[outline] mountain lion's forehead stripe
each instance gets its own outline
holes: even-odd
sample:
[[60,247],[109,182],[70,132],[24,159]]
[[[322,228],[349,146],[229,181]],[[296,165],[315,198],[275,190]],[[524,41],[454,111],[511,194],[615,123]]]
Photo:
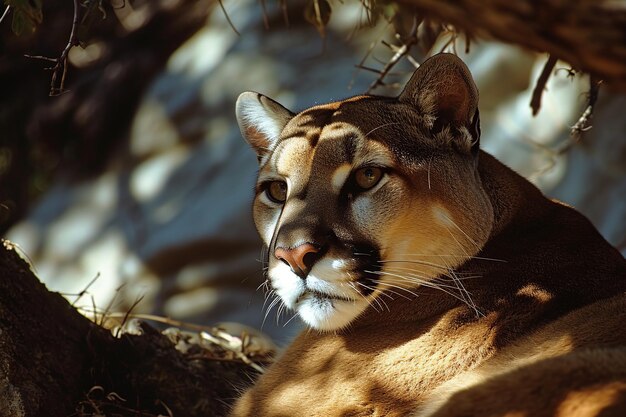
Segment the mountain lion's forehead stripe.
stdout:
[[341,106],[345,103],[351,103],[372,98],[368,96],[357,96],[345,100],[331,103],[318,105],[305,110],[294,117],[289,123],[287,127],[287,136],[304,135],[308,129],[316,128],[320,129],[332,123],[333,116],[340,114],[341,110]]
[[299,176],[304,177],[308,174],[310,162],[309,163],[311,147],[309,141],[305,138],[294,138],[288,141],[281,142],[274,153],[273,158],[272,170],[280,175],[292,177],[296,172]]
[[346,163],[340,166],[334,171],[332,175],[331,180],[332,187],[334,192],[338,194],[341,190],[351,172],[352,168],[351,164]]
[[316,111],[327,111],[332,112],[338,111],[342,104],[347,103],[351,103],[367,99],[371,99],[371,96],[361,95],[360,96],[356,96],[340,101],[336,101],[334,102],[317,105],[305,111],[304,113]]
[[396,159],[392,151],[388,147],[381,143],[373,140],[362,140],[358,142],[359,146],[356,150],[354,165],[376,165],[386,167],[391,167],[396,165],[395,160]]

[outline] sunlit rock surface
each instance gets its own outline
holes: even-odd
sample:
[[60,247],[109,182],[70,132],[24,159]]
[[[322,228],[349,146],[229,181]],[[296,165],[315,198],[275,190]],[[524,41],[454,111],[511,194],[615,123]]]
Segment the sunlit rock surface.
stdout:
[[[89,314],[95,304],[101,310],[124,311],[140,297],[144,297],[134,312],[149,312],[198,323],[240,322],[265,331],[281,342],[286,340],[300,327],[296,319],[283,328],[290,315],[276,319],[276,308],[268,313],[262,290],[256,290],[262,282],[261,245],[252,222],[250,209],[257,162],[253,153],[241,139],[234,116],[234,102],[241,91],[254,90],[269,95],[294,110],[364,92],[376,75],[355,69],[373,43],[377,44],[366,65],[381,68],[375,59],[389,59],[391,52],[379,44],[380,39],[394,40],[385,25],[354,32],[354,18],[360,11],[347,7],[335,9],[325,42],[307,23],[294,22],[288,30],[281,23],[266,31],[256,1],[228,4],[230,16],[243,36],[235,35],[221,13],[215,12],[204,27],[175,53],[143,98],[132,123],[129,140],[105,172],[93,180],[75,184],[60,182],[52,188],[23,222],[15,226],[8,235],[32,260],[37,272],[50,288],[65,293],[71,301],[97,276],[85,295],[75,303]],[[502,44],[474,44],[466,59],[475,76],[481,94],[482,146],[540,186],[547,194],[568,202],[590,217],[609,241],[626,251],[626,121],[623,116],[626,98],[602,95],[592,129],[584,135],[582,143],[561,156],[550,151],[565,141],[585,105],[586,79],[570,80],[562,70],[549,80],[539,115],[533,119],[529,105],[532,89],[546,57],[533,55]],[[401,82],[411,74],[409,64],[398,68]],[[391,88],[378,94],[398,94]]]

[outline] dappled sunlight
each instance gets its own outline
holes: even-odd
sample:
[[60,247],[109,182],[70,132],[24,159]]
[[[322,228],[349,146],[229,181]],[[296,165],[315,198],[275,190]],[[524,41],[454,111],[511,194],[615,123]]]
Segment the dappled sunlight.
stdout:
[[131,155],[137,158],[144,158],[156,153],[166,151],[180,142],[180,135],[174,124],[170,119],[163,104],[159,101],[155,99],[147,98],[140,103],[130,129],[130,142],[129,146]]
[[[137,62],[129,58],[102,65],[97,93],[87,97],[70,117],[81,129],[50,131],[45,123],[32,127],[35,136],[84,137],[74,158],[93,164],[94,176],[75,181],[59,179],[29,215],[6,235],[25,249],[41,278],[51,289],[69,293],[79,293],[100,272],[84,301],[93,295],[99,308],[105,306],[116,296],[120,307],[129,306],[141,295],[146,296],[136,309],[206,322],[239,321],[258,328],[263,320],[264,291],[256,289],[262,282],[261,244],[253,224],[250,206],[257,166],[254,154],[242,140],[234,116],[234,102],[239,93],[249,89],[267,94],[294,111],[312,105],[365,92],[376,75],[353,67],[362,61],[375,68],[394,54],[391,50],[369,48],[391,38],[388,25],[382,18],[374,27],[355,30],[355,17],[367,20],[359,4],[335,4],[324,41],[311,24],[297,20],[287,29],[278,4],[267,4],[272,27],[265,29],[262,9],[255,0],[226,1],[224,5],[241,37],[234,32],[221,9],[209,14],[204,25],[161,61],[146,59],[142,48],[136,47]],[[482,145],[514,168],[531,177],[545,190],[557,190],[564,197],[591,189],[580,197],[606,225],[603,231],[617,241],[623,237],[623,206],[614,193],[611,208],[595,197],[597,172],[580,179],[570,167],[568,154],[555,156],[547,150],[565,140],[584,103],[585,79],[568,80],[566,71],[559,71],[549,79],[538,117],[530,117],[529,98],[545,57],[491,42],[472,42],[469,55],[461,54],[473,72],[481,93]],[[111,52],[110,45],[97,41],[85,49],[73,48],[69,60],[81,69],[97,64]],[[134,9],[132,5],[114,10],[127,34],[149,23],[154,9],[146,5]],[[407,61],[394,68],[387,86],[372,91],[377,94],[398,95],[397,81],[402,84],[414,68]],[[77,106],[79,97],[70,92],[57,98],[57,107],[46,107],[44,121]],[[132,106],[126,98],[111,109],[102,109],[103,97],[123,97],[114,81],[124,80],[124,90],[137,91]],[[281,328],[272,311],[263,327],[277,339],[294,331]],[[622,179],[619,152],[608,152],[614,183]],[[154,78],[141,78],[141,74],[156,70],[155,61],[163,66]],[[569,180],[567,189],[557,188],[564,177]],[[149,87],[144,91],[138,85],[150,79]],[[109,147],[98,143],[103,134]],[[605,169],[595,162],[593,170]],[[582,165],[592,166],[587,158]]]
[[135,169],[131,175],[130,182],[130,191],[133,199],[139,203],[144,203],[152,200],[159,195],[163,193],[163,187],[167,185],[167,179],[171,177],[172,173],[187,161],[189,154],[189,149],[182,147],[178,147],[140,163]]
[[[554,155],[551,149],[568,139],[571,126],[576,122],[585,104],[586,79],[580,77],[570,78],[566,70],[556,72],[548,81],[547,88],[543,93],[541,111],[532,118],[529,104],[536,79],[544,64],[544,57],[530,55],[520,50],[513,49],[502,52],[500,56],[494,56],[490,50],[492,46],[482,45],[476,53],[467,56],[469,68],[478,68],[475,74],[483,102],[484,90],[493,92],[494,97],[487,97],[487,101],[497,98],[493,106],[483,111],[481,106],[481,117],[483,133],[481,139],[482,147],[521,174],[533,180],[540,188],[547,189],[553,187],[561,180],[567,167],[565,155]],[[510,82],[507,78],[508,88],[502,88],[498,78],[507,76],[517,81]],[[497,77],[493,77],[493,66],[501,70]],[[556,68],[565,68],[566,64],[559,63]],[[483,78],[481,72],[490,78]],[[520,66],[514,67],[514,62]]]
[[[241,92],[247,89],[253,89],[275,95],[278,90],[285,87],[281,79],[288,75],[291,71],[281,71],[280,63],[270,57],[258,56],[250,56],[250,54],[233,52],[229,60],[217,69],[212,77],[206,78],[201,88],[201,97],[207,105],[214,106],[226,100],[232,100]],[[254,67],[254,71],[249,70]]]
[[202,288],[198,288],[176,295],[170,296],[164,306],[164,311],[165,315],[179,317],[183,319],[203,313],[208,309],[213,309],[218,301],[219,295],[218,291],[213,288],[206,287]]
[[223,23],[212,26],[210,21],[208,25],[201,29],[186,42],[183,46],[173,53],[168,62],[166,68],[166,72],[182,74],[190,78],[198,78],[206,76],[207,72],[218,66],[229,49],[237,41],[237,35],[231,30],[225,28]]
[[[602,237],[626,255],[626,94],[626,66],[616,58],[626,46],[596,42],[619,33],[621,28],[597,23],[625,17],[592,2],[579,6],[506,7],[503,0],[487,5],[413,1],[392,2],[325,0],[200,0],[74,1],[6,0],[1,14],[0,75],[0,222],[4,253],[7,326],[0,325],[0,343],[11,359],[7,379],[20,400],[33,392],[32,408],[54,405],[45,395],[76,402],[76,409],[52,415],[110,415],[110,406],[123,414],[194,416],[224,415],[235,402],[234,417],[458,417],[479,416],[536,417],[609,417],[626,410],[626,288],[624,259]],[[75,375],[81,387],[66,390],[59,364]],[[79,348],[55,352],[57,335]],[[59,389],[45,390],[54,378]],[[206,355],[210,345],[221,355]],[[27,283],[34,296],[19,288]]]
[[94,63],[100,59],[106,52],[106,45],[102,42],[93,42],[83,48],[75,48],[71,49],[68,55],[69,61],[75,66],[79,68],[88,66]]

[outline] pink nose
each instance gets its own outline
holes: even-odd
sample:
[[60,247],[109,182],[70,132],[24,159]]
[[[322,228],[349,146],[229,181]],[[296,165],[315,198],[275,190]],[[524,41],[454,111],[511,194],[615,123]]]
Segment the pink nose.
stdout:
[[310,270],[311,265],[307,265],[305,258],[307,254],[314,254],[319,252],[319,247],[310,243],[304,243],[294,248],[290,249],[279,247],[275,249],[275,256],[276,258],[285,262],[290,266],[293,272],[303,278],[307,275]]

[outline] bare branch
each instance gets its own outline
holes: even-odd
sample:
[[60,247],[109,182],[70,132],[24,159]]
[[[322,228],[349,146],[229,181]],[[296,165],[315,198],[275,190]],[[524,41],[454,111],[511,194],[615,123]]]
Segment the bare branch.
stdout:
[[589,81],[588,104],[578,120],[571,129],[570,136],[573,139],[566,143],[569,144],[568,148],[578,141],[583,132],[588,131],[592,127],[590,124],[594,108],[598,98],[601,81],[590,75]]
[[80,22],[79,4],[79,0],[73,0],[73,5],[74,9],[73,16],[72,25],[68,42],[58,58],[53,58],[36,55],[24,55],[25,57],[42,60],[54,63],[54,66],[50,68],[53,72],[50,87],[49,96],[56,96],[62,94],[65,90],[65,82],[68,62],[67,62],[69,51],[75,46],[80,45],[77,36],[77,29]]
[[355,66],[355,67],[359,69],[378,74],[381,72],[377,69],[373,68],[363,65],[359,64]]
[[0,18],[0,23],[2,23],[2,22],[8,14],[10,10],[11,6],[9,5],[7,5],[5,9],[5,10]]
[[542,95],[545,88],[546,84],[557,62],[557,58],[552,55],[550,55],[547,60],[543,69],[539,77],[538,78],[534,89],[532,95],[530,106],[532,109],[532,113],[534,117],[539,111],[541,106]]
[[[24,58],[25,57],[32,59],[35,59],[42,60],[50,62],[57,63],[58,59],[59,58],[52,58],[44,56],[38,55],[34,55],[24,54]],[[52,69],[55,67],[51,67],[47,69]]]
[[220,0],[218,2],[227,21],[233,31],[239,36],[241,36],[240,32],[237,30],[230,18],[223,4],[223,2],[224,1]]
[[403,57],[408,55],[412,47],[418,43],[417,30],[420,23],[416,17],[414,20],[413,26],[408,36],[401,46],[396,46],[387,44],[395,53],[391,58],[379,72],[379,76],[371,83],[367,91],[368,94],[374,89],[379,86],[385,85],[384,80],[391,70]]
[[570,64],[575,68],[595,75],[611,88],[626,91],[626,11],[623,1],[607,0],[557,1],[539,2],[535,0],[479,0],[400,0],[401,3],[411,6],[420,14],[434,20],[451,24],[459,31],[474,37],[493,38],[506,42],[516,44],[531,50],[548,53]]
[[564,155],[572,149],[580,140],[583,132],[590,130],[592,126],[590,124],[596,102],[598,98],[600,85],[602,81],[590,76],[589,83],[589,88],[587,106],[576,123],[572,127],[570,133],[570,138],[558,146],[553,148],[536,142],[527,138],[526,140],[536,147],[545,152],[548,158],[548,163],[543,167],[531,176],[537,178],[552,170],[556,164],[559,157]]

